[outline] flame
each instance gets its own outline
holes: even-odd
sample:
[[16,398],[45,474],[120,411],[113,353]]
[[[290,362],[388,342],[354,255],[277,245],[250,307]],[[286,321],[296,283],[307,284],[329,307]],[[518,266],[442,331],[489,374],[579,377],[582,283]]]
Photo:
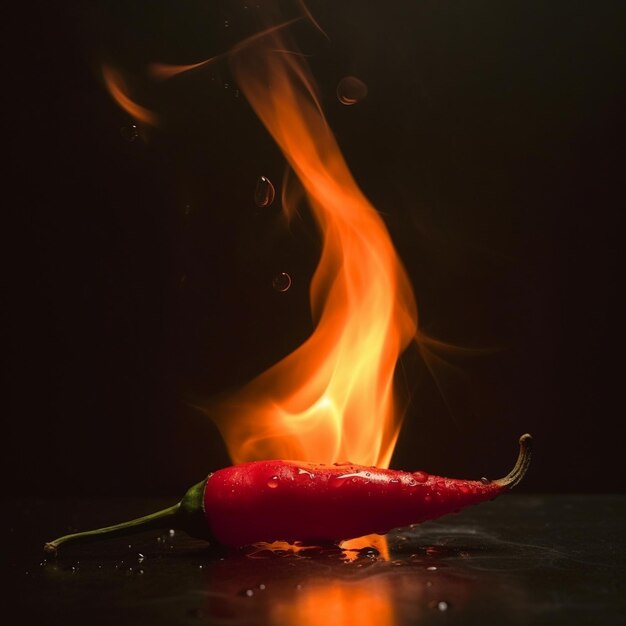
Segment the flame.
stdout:
[[364,549],[374,548],[379,554],[380,559],[386,561],[390,561],[390,553],[388,543],[384,535],[375,534],[371,534],[360,537],[343,541],[339,544],[344,553],[344,559],[352,563],[358,559],[360,551]]
[[[417,312],[412,289],[382,219],[355,182],[326,120],[306,60],[289,38],[289,26],[305,20],[320,30],[302,0],[296,0],[302,15],[270,26],[247,38],[228,53],[189,65],[154,64],[147,69],[154,79],[164,79],[228,58],[240,89],[283,153],[291,172],[282,194],[284,212],[288,218],[296,212],[296,203],[304,196],[317,222],[322,238],[321,257],[310,286],[311,306],[316,329],[304,344],[225,401],[203,408],[217,423],[234,463],[271,458],[280,458],[322,463],[345,461],[388,468],[402,420],[394,395],[394,372],[399,355],[417,335]],[[157,115],[131,99],[121,74],[105,64],[102,70],[105,83],[116,102],[135,119],[146,124],[157,125]]]
[[110,94],[120,107],[137,121],[153,126],[158,125],[158,117],[154,112],[140,105],[130,98],[128,93],[128,89],[119,71],[103,63],[102,69],[102,73],[105,84]]
[[[305,60],[295,52],[283,29],[268,29],[263,35],[241,44],[231,54],[231,66],[241,90],[284,154],[300,184],[322,234],[321,257],[310,287],[315,330],[302,345],[219,406],[207,409],[217,423],[234,463],[274,457],[326,463],[345,461],[388,468],[401,420],[395,405],[392,380],[399,355],[416,335],[417,313],[412,290],[383,221],[355,182],[326,120]],[[293,212],[293,207],[285,206],[286,213]]]

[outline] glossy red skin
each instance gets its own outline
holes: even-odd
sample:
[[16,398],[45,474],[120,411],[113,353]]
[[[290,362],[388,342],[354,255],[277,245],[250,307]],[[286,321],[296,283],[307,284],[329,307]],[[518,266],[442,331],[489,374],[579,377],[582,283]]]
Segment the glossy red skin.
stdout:
[[495,483],[444,478],[420,472],[414,473],[348,464],[325,465],[276,460],[251,462],[218,470],[207,479],[204,495],[204,510],[210,530],[217,541],[228,546],[237,547],[263,541],[268,542],[279,541],[315,543],[328,543],[375,533],[383,534],[394,528],[429,520],[493,498],[506,489]]

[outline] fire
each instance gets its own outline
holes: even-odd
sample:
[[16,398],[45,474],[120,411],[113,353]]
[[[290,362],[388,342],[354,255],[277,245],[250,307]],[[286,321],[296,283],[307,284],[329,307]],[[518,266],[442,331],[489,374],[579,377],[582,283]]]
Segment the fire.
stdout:
[[[298,179],[322,234],[322,254],[310,287],[312,313],[317,326],[305,343],[210,413],[215,419],[235,463],[274,457],[326,463],[344,461],[388,467],[398,433],[401,419],[396,410],[393,389],[394,370],[400,354],[416,334],[417,314],[412,291],[385,225],[352,176],[323,113],[308,68],[300,55],[285,52],[292,50],[283,31],[270,30],[265,37],[245,42],[231,53],[231,65],[241,90],[280,148],[293,172]],[[292,212],[294,207],[284,206],[286,213]]]
[[140,105],[131,99],[128,93],[128,89],[120,73],[113,68],[107,65],[103,65],[102,69],[102,73],[105,84],[110,94],[120,107],[136,120],[155,127],[158,123],[158,118],[154,112]]
[[[283,209],[288,219],[296,210],[294,197],[305,198],[319,227],[322,243],[320,260],[311,282],[310,294],[315,330],[301,346],[225,401],[202,408],[216,421],[234,463],[273,458],[323,463],[349,462],[388,468],[402,420],[394,394],[394,374],[399,355],[417,335],[417,311],[412,290],[384,223],[353,178],[324,115],[308,65],[288,36],[291,25],[304,20],[320,29],[302,2],[298,2],[302,15],[287,21],[278,20],[226,53],[199,63],[177,66],[154,64],[148,69],[153,78],[162,79],[228,59],[241,91],[282,151],[290,169],[282,193]],[[156,114],[133,101],[119,73],[104,65],[102,74],[113,98],[134,118],[146,124],[157,124]]]

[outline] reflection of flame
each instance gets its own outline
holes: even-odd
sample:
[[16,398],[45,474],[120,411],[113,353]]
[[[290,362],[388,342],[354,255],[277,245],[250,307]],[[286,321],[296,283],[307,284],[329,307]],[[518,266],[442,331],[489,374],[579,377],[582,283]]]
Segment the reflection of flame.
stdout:
[[365,579],[357,582],[349,583],[340,583],[336,581],[323,582],[303,588],[296,597],[284,602],[278,601],[270,606],[270,623],[283,626],[287,624],[295,626],[326,626],[331,625],[352,626],[392,626],[394,622],[394,612],[391,600],[391,586],[387,579],[372,580]]
[[350,173],[322,111],[307,66],[300,55],[283,52],[290,47],[283,29],[269,29],[263,37],[256,37],[237,47],[231,55],[231,65],[242,91],[283,152],[300,182],[323,236],[321,259],[311,284],[312,309],[317,326],[307,342],[257,378],[213,412],[235,463],[266,458],[282,458],[329,463],[343,461],[387,467],[398,435],[399,418],[394,410],[393,377],[398,356],[416,334],[416,310],[410,286],[382,221],[358,187]]

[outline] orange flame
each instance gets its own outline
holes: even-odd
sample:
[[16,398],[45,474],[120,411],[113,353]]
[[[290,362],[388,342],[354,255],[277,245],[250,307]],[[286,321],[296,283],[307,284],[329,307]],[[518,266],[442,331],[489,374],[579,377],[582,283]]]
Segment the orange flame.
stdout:
[[382,220],[356,184],[326,121],[304,58],[296,54],[286,54],[285,30],[269,29],[264,35],[237,47],[231,55],[232,69],[245,96],[279,146],[300,183],[323,236],[322,254],[311,284],[311,302],[316,328],[305,343],[217,408],[209,409],[222,434],[234,463],[266,458],[280,458],[329,463],[343,461],[388,467],[401,422],[394,405],[393,381],[396,362],[401,352],[416,335],[417,313],[412,290]]
[[107,65],[103,64],[102,69],[103,78],[108,91],[119,106],[137,121],[153,126],[158,125],[158,117],[154,112],[140,105],[131,99],[128,94],[128,90],[124,80],[118,71]]

